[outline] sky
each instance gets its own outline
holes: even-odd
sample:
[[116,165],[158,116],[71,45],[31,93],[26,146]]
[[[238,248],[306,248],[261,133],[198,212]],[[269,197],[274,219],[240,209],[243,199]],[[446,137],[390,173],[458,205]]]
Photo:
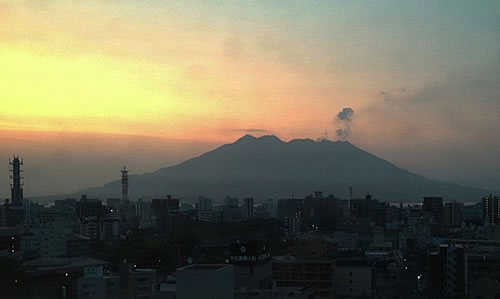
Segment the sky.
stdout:
[[498,159],[500,115],[500,1],[487,1],[210,1],[56,0],[20,1],[0,0],[0,198],[10,197],[8,159],[14,154],[24,157],[25,195],[43,195],[73,192],[92,186],[100,186],[118,177],[122,166],[127,165],[131,173],[144,173],[175,164],[247,134],[260,135],[273,134],[286,141],[297,138],[346,140],[405,169],[433,178],[478,187],[500,189],[500,163]]

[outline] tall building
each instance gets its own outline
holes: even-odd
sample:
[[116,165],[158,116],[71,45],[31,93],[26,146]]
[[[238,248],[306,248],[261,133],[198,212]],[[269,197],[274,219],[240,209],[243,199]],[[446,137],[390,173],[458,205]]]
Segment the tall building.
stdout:
[[252,219],[254,216],[254,202],[253,198],[246,198],[244,199],[243,214],[244,212],[243,218],[246,219]]
[[208,222],[214,222],[214,215],[213,211],[212,202],[210,198],[205,198],[207,197],[200,196],[198,200],[197,213],[198,219],[199,221]]
[[385,226],[386,216],[387,204],[376,199],[373,199],[370,194],[366,194],[365,198],[351,199],[350,214],[354,221],[355,220],[363,218],[370,218],[374,222],[376,226]]
[[128,174],[129,170],[127,170],[126,166],[123,166],[122,170],[121,171],[121,176],[122,194],[122,199],[123,201],[127,201],[128,199],[128,178],[129,178]]
[[336,225],[337,220],[344,217],[344,212],[337,208],[338,200],[332,195],[324,196],[322,191],[317,191],[312,195],[306,196],[305,198],[299,199],[294,198],[290,199],[279,199],[277,205],[277,217],[282,220],[292,218],[299,214],[301,218],[301,230],[306,231],[313,227],[330,227]]
[[295,216],[291,217],[285,217],[283,220],[283,224],[284,236],[285,240],[287,239],[291,239],[296,238],[301,235],[302,231],[301,213],[297,212]]
[[166,199],[153,199],[151,204],[152,220],[153,225],[157,233],[164,235],[168,238],[170,237],[172,233],[185,226],[190,220],[190,216],[184,213],[179,213],[179,199],[175,199],[168,195]]
[[463,298],[467,293],[467,256],[464,247],[461,245],[449,244],[447,245],[442,245],[435,251],[428,253],[427,258],[428,258],[427,263],[429,298]]
[[431,235],[436,236],[434,235],[439,235],[443,232],[444,224],[444,214],[443,201],[442,197],[424,197],[423,206],[423,211],[426,212],[431,213],[432,217],[432,222],[430,223],[431,227]]
[[482,199],[483,213],[483,218],[484,224],[491,225],[497,224],[499,222],[500,216],[500,198],[496,196],[494,196],[490,194],[489,196]]
[[458,226],[461,224],[462,220],[462,210],[465,204],[454,201],[453,202],[449,202],[445,203],[444,213],[444,217],[446,225],[449,226]]
[[225,200],[225,204],[223,208],[223,222],[237,222],[242,220],[242,212],[239,206],[239,202],[238,198],[227,196],[226,196]]
[[77,216],[81,218],[94,216],[95,217],[100,218],[104,216],[105,208],[102,204],[102,200],[89,198],[88,199],[87,195],[83,194],[80,200],[76,204],[76,210]]
[[19,160],[19,156],[14,156],[12,162],[9,158],[10,171],[11,173],[10,178],[12,179],[11,188],[11,204],[15,206],[22,206],[23,200],[23,190],[22,185],[23,187],[21,172],[24,171],[20,168],[23,164],[23,159]]

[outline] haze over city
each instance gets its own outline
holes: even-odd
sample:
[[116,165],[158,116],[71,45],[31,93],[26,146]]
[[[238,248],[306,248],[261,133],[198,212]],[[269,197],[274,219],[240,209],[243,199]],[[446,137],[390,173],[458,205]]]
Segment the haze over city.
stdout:
[[[170,1],[0,1],[0,140],[0,186],[0,198],[9,197],[7,158],[17,153],[25,159],[25,192],[27,196],[74,192],[88,187],[101,185],[117,178],[117,169],[126,164],[134,174],[148,172],[184,161],[249,133],[257,136],[273,134],[286,141],[297,138],[344,140],[413,172],[432,178],[483,188],[498,188],[500,181],[500,164],[496,161],[499,146],[500,104],[500,5],[498,1],[380,1],[369,3],[346,1],[318,1],[313,4],[302,1],[193,1],[178,3]],[[352,109],[347,120],[339,117],[346,107]]]
[[500,299],[500,65],[500,0],[396,0],[359,1],[345,0],[211,0],[172,1],[168,0],[0,0],[0,297],[12,299],[234,299]]

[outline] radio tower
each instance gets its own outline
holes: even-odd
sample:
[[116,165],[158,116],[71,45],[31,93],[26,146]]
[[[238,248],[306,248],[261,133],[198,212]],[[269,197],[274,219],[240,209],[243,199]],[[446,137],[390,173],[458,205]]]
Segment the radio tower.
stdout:
[[125,165],[122,169],[121,171],[121,175],[122,193],[122,201],[127,201],[128,199],[128,171]]
[[22,170],[21,167],[23,164],[23,159],[19,160],[19,156],[13,156],[13,160],[9,160],[9,164],[10,168],[9,171],[13,174],[9,175],[13,182],[10,184],[11,190],[11,204],[15,206],[22,206],[23,202],[23,191],[22,186],[23,186],[21,174]]

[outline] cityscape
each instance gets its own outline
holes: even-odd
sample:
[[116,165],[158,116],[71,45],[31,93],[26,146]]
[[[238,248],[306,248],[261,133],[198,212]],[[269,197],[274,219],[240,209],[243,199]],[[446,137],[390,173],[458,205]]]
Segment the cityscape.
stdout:
[[500,0],[388,0],[366,1],[340,0],[111,0],[0,0],[0,299],[500,299]]
[[23,158],[14,155],[8,162],[11,168],[11,198],[5,200],[0,209],[0,247],[2,279],[2,292],[10,298],[208,298],[464,298],[493,298],[500,293],[500,228],[496,226],[500,220],[500,196],[486,195],[470,203],[447,201],[440,197],[423,197],[420,203],[387,203],[371,194],[360,197],[354,196],[353,188],[349,187],[349,198],[341,198],[316,190],[306,197],[278,198],[255,202],[253,197],[216,199],[200,196],[194,204],[169,195],[146,199],[129,197],[129,189],[134,188],[126,166],[119,170],[121,190],[116,190],[117,197],[101,199],[81,194],[81,198],[65,198],[44,206],[23,197]]

